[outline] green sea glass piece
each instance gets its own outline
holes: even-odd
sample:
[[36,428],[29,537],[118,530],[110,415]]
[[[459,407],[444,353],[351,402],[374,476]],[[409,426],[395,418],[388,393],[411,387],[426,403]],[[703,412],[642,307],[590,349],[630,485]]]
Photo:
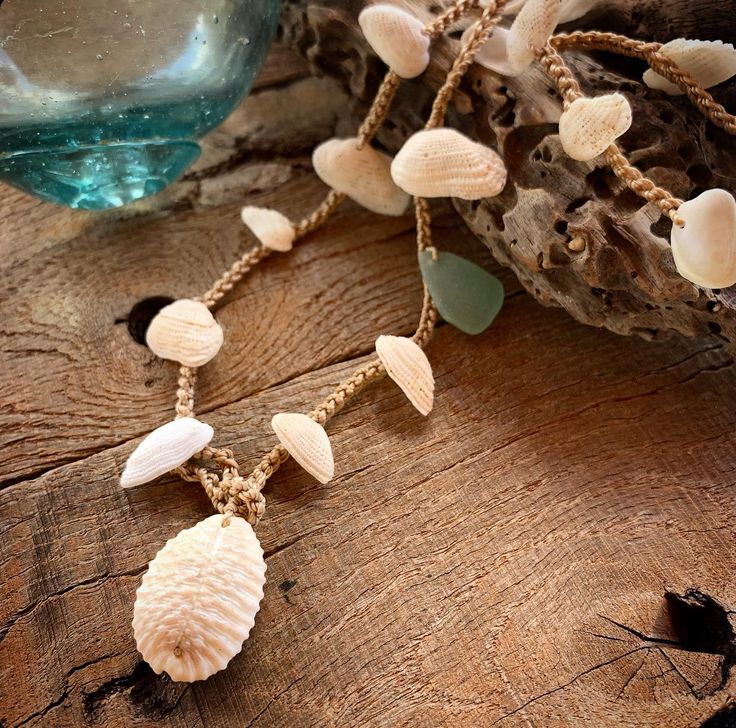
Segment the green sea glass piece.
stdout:
[[437,261],[433,259],[431,251],[426,250],[419,253],[419,264],[425,282],[437,308],[443,319],[466,334],[475,335],[482,333],[491,325],[503,306],[504,298],[504,287],[498,279],[479,266],[456,255],[439,251]]

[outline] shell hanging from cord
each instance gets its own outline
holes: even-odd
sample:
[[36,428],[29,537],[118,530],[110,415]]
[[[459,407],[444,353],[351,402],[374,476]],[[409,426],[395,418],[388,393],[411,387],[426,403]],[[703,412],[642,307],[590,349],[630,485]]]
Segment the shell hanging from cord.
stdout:
[[[736,74],[736,50],[732,44],[727,44],[721,41],[705,41],[680,38],[664,44],[659,51],[692,77],[702,88],[707,89],[726,81]],[[656,73],[652,68],[644,73],[643,79],[645,84],[651,88],[661,90],[670,95],[681,95],[685,93],[681,87]]]
[[301,467],[323,484],[328,483],[334,476],[334,460],[331,446],[328,435],[322,426],[304,414],[292,413],[279,413],[272,418],[272,427],[281,444]]
[[684,223],[684,227],[675,224],[672,230],[671,241],[672,251],[676,267],[681,276],[700,286],[711,289],[727,288],[736,284],[736,201],[730,193],[722,189],[712,189],[681,205],[676,213]]
[[401,389],[412,404],[423,416],[427,416],[432,410],[434,397],[434,381],[432,369],[428,359],[422,348],[410,338],[382,335],[376,340],[376,351],[389,376]]
[[[514,75],[514,70],[508,58],[508,42],[509,30],[501,27],[497,27],[487,42],[483,44],[475,57],[475,63],[496,73],[503,76],[510,76]],[[461,41],[466,42],[470,34],[475,29],[471,25],[463,34]]]
[[192,417],[181,417],[154,430],[141,442],[128,459],[120,481],[121,487],[132,488],[150,482],[187,462],[192,456],[201,451],[210,443],[214,435],[213,427]]
[[354,138],[332,139],[320,145],[313,153],[313,165],[316,173],[323,182],[337,191],[346,195],[365,208],[379,214],[394,216],[399,216],[404,214],[409,204],[410,197],[395,184],[391,177],[391,158],[368,145],[358,148],[358,140]]
[[241,210],[241,218],[244,223],[265,247],[278,252],[287,252],[292,249],[296,234],[293,224],[285,215],[273,209],[247,206]]
[[428,198],[447,197],[456,197],[468,200],[474,200],[498,195],[506,184],[507,172],[503,161],[495,151],[466,137],[454,129],[440,128],[417,132],[407,141],[394,160],[391,166],[391,173],[397,185],[411,195]]
[[133,622],[134,634],[139,652],[156,673],[166,672],[174,681],[189,682],[204,680],[226,667],[232,658],[239,653],[253,626],[263,595],[266,567],[261,546],[251,526],[242,518],[217,514],[181,532],[161,549],[151,563],[136,594]]
[[565,152],[572,158],[579,161],[590,161],[601,154],[632,126],[632,109],[626,97],[618,93],[591,98],[578,98],[562,114],[559,123],[560,140]]
[[513,72],[511,75],[519,75],[529,68],[535,58],[536,52],[545,46],[559,21],[561,10],[561,0],[527,0],[512,24],[507,37],[507,53],[509,65]]
[[412,79],[422,74],[427,68],[430,58],[429,52],[430,38],[424,31],[424,26],[416,17],[397,7],[389,5],[377,4],[365,8],[359,15],[359,24],[367,41],[378,56],[401,78]]

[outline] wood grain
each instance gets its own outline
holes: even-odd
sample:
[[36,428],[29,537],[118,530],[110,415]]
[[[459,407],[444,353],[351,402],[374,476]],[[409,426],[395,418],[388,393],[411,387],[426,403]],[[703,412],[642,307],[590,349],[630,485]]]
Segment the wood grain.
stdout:
[[[472,339],[442,325],[428,352],[437,378],[436,411],[427,419],[420,418],[391,381],[375,386],[329,426],[339,476],[328,486],[319,485],[289,461],[269,484],[267,517],[258,529],[269,563],[266,595],[252,636],[228,670],[203,683],[185,687],[153,674],[137,655],[130,625],[134,594],[147,563],[166,540],[212,511],[203,492],[172,477],[133,491],[121,491],[116,481],[135,440],[171,415],[175,370],[132,341],[123,320],[135,303],[152,295],[198,294],[246,244],[236,214],[243,201],[274,205],[296,218],[324,194],[307,170],[309,138],[348,123],[339,106],[281,121],[289,101],[325,92],[287,63],[283,79],[271,63],[247,110],[212,139],[197,171],[162,198],[123,212],[95,217],[51,208],[4,187],[0,255],[0,439],[4,455],[0,471],[0,723],[4,726],[580,726],[696,726],[727,704],[736,687],[729,668],[734,661],[736,474],[736,369],[719,343],[674,341],[657,346],[580,326],[562,312],[535,304],[504,271],[508,305],[490,332]],[[198,409],[246,467],[274,443],[267,423],[275,410],[306,410],[363,360],[378,333],[406,333],[414,327],[421,295],[410,218],[383,219],[346,204],[333,223],[287,257],[271,259],[241,285],[218,315],[226,331],[226,345],[217,360],[202,372]],[[438,243],[491,267],[487,252],[447,209],[438,217]],[[699,610],[671,596],[696,588],[717,605]],[[257,153],[249,158],[237,129],[257,129],[264,126]],[[279,124],[305,145],[291,154],[279,138]]]

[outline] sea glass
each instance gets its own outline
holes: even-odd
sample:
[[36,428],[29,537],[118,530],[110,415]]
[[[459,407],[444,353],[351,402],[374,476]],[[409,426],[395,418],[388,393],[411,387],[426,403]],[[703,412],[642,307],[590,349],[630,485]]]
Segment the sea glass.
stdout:
[[120,206],[159,192],[179,177],[201,153],[197,140],[224,120],[248,91],[263,61],[278,22],[280,0],[6,0],[0,3],[0,179],[41,198],[75,208],[101,210]]

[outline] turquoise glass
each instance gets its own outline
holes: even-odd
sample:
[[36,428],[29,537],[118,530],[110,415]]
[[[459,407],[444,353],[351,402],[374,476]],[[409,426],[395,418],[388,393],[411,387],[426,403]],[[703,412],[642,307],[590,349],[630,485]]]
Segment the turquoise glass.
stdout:
[[279,18],[280,0],[6,0],[0,4],[0,179],[47,201],[81,209],[100,210],[121,206],[159,192],[179,177],[201,153],[197,140],[224,120],[248,91],[265,57]]

